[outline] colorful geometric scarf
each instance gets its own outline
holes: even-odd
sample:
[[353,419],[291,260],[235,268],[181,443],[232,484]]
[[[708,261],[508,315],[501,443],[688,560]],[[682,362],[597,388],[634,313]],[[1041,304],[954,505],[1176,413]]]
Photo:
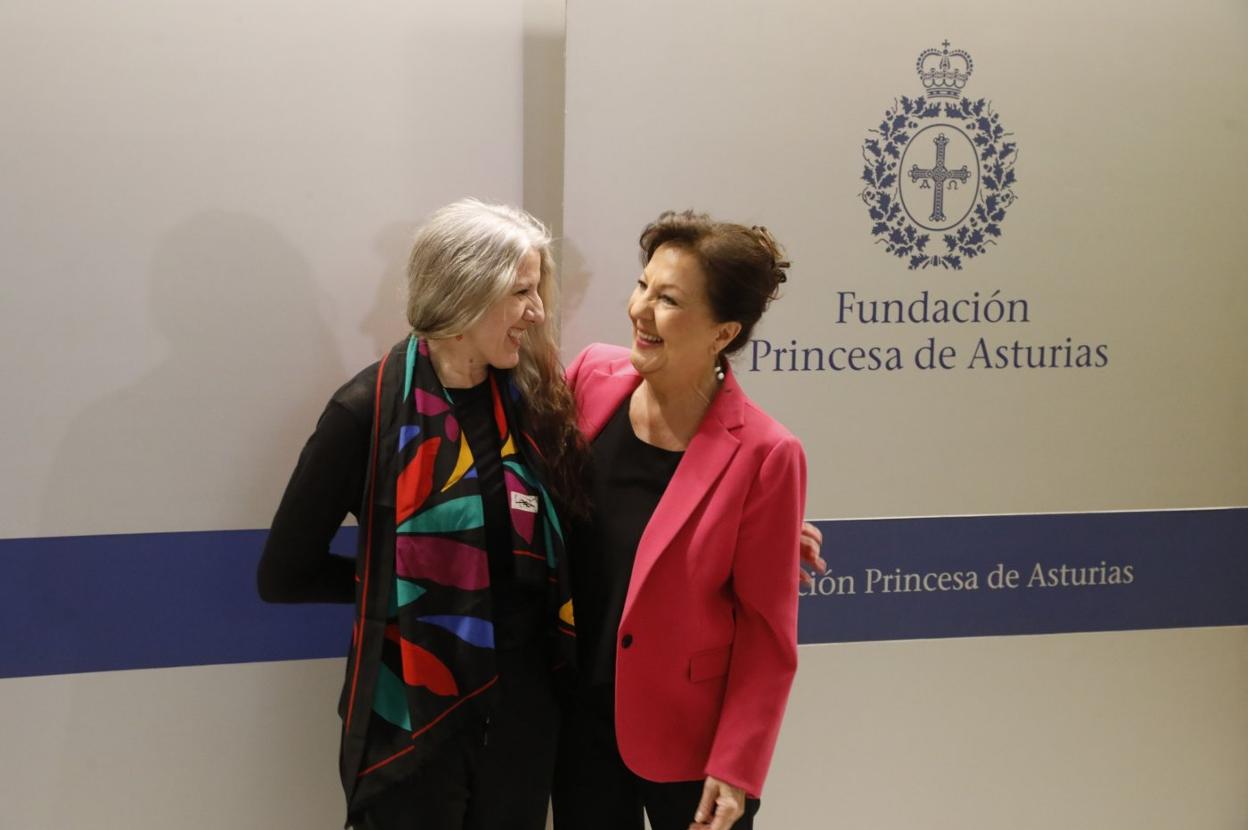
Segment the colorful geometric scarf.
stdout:
[[[484,511],[477,471],[467,438],[454,415],[451,398],[436,376],[425,342],[413,336],[393,348],[379,365],[368,483],[361,515],[360,550],[357,560],[357,623],[340,710],[344,720],[341,768],[350,812],[434,757],[441,742],[469,723],[483,723],[493,708],[498,682]],[[562,528],[543,482],[543,458],[530,437],[519,429],[525,404],[507,372],[490,369],[489,380],[510,518],[515,582],[547,589],[556,662],[573,663],[575,632]]]

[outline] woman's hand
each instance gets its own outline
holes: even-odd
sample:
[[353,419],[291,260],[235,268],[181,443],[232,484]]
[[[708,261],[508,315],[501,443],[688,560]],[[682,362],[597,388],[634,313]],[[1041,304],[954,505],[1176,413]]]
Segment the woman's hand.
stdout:
[[[827,569],[827,565],[820,555],[823,538],[819,529],[809,522],[804,522],[801,527],[799,541],[801,563],[808,566],[818,573],[823,574]],[[804,568],[799,568],[800,578],[799,585],[814,586],[814,575]]]
[[728,830],[744,813],[746,800],[745,791],[712,776],[708,776],[705,782],[702,797],[694,816],[694,823],[690,825],[690,830],[701,830],[708,827],[712,830]]

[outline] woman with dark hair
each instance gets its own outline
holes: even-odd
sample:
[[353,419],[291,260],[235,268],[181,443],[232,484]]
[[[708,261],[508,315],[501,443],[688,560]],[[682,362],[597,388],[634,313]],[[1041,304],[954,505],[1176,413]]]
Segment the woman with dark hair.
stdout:
[[726,359],[748,343],[752,329],[786,278],[782,250],[766,229],[713,221],[701,213],[665,213],[640,234],[643,269],[628,305],[634,336],[630,350],[594,344],[567,369],[584,435],[591,443],[593,513],[571,546],[583,686],[565,716],[555,783],[555,820],[558,830],[597,828],[641,829],[643,810],[654,830],[685,830],[692,821],[720,829],[751,826],[797,664],[796,624],[799,536],[805,493],[805,458],[798,440],[745,397]]
[[[257,575],[262,598],[277,602],[355,602],[357,614],[340,705],[343,722],[340,768],[351,824],[370,830],[456,830],[461,828],[537,830],[545,825],[558,726],[552,667],[574,659],[570,585],[561,527],[552,499],[573,514],[585,507],[578,474],[583,454],[547,308],[555,289],[549,236],[538,220],[515,208],[463,199],[436,212],[416,235],[408,270],[410,336],[336,392],[306,444],[275,517]],[[329,542],[349,511],[359,521],[359,551],[354,560],[329,554]]]

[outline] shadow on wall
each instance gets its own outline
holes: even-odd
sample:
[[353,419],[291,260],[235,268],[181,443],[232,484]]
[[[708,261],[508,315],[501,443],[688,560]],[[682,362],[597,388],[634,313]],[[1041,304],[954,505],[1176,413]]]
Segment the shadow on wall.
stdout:
[[318,312],[317,289],[306,261],[277,230],[263,220],[245,214],[213,211],[196,214],[168,231],[157,245],[150,270],[150,312],[153,325],[168,343],[162,362],[137,382],[92,403],[75,416],[60,447],[42,503],[41,531],[50,535],[65,534],[65,510],[78,514],[70,525],[100,529],[91,532],[129,532],[266,527],[298,453],[330,391],[346,378],[331,333]]
[[406,270],[418,222],[405,223],[395,222],[384,228],[374,239],[373,249],[386,264],[378,280],[374,303],[361,324],[361,331],[369,336],[372,342],[374,355],[379,358],[401,339],[405,338],[409,332],[406,315]]
[[522,41],[523,101],[523,207],[546,223],[555,237],[562,235],[565,84],[565,27],[563,3],[549,0],[525,0],[525,28]]
[[[560,241],[561,272],[560,297],[561,330],[564,327],[561,322],[574,319],[584,301],[592,276],[587,267],[587,262],[576,245],[566,238]],[[566,336],[561,345],[564,358],[570,361],[587,343],[572,343]]]

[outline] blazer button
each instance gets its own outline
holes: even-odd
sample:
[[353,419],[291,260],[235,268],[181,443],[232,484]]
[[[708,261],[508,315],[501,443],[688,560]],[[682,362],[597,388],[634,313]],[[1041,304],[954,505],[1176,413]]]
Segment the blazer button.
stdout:
[[625,649],[629,648],[633,642],[633,638],[631,634],[625,634],[621,641],[621,647]]

